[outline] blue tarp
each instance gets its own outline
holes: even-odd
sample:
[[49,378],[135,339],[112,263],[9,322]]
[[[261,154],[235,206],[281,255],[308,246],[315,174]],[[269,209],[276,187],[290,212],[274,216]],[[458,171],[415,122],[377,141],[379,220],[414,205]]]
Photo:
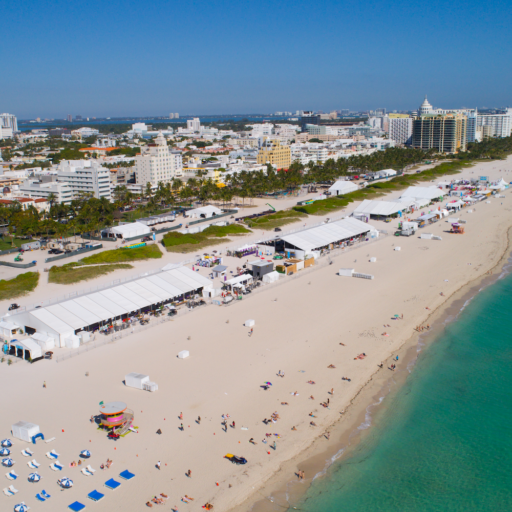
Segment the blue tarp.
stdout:
[[100,501],[103,497],[104,499],[104,494],[101,493],[96,490],[95,490],[88,494],[88,498],[94,501]]
[[75,512],[79,512],[85,509],[86,508],[85,505],[77,501],[75,501],[75,502],[69,505],[68,508]]
[[135,477],[135,475],[127,470],[126,470],[119,474],[120,477],[126,480],[129,480]]
[[122,484],[112,479],[107,480],[104,485],[109,488],[114,490],[115,489],[116,489]]

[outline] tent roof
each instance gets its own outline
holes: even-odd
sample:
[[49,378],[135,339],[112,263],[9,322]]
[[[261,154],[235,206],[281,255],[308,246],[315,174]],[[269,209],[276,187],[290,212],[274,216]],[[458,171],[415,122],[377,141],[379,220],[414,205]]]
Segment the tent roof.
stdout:
[[281,237],[282,240],[304,251],[309,251],[323,247],[335,242],[351,238],[358,235],[368,232],[375,228],[369,224],[360,221],[352,217],[325,224]]
[[225,284],[232,285],[238,284],[253,279],[251,275],[246,274],[242,274],[244,275],[237,276],[226,281]]
[[409,200],[399,201],[394,201],[364,200],[354,211],[353,214],[381,215],[386,216],[394,214],[404,210],[414,204],[414,200]]
[[134,223],[125,224],[113,227],[111,229],[112,232],[122,234],[127,234],[132,232],[136,232],[143,231],[148,233],[151,231],[149,227],[143,223],[137,222],[132,222]]
[[424,187],[418,186],[411,186],[402,193],[401,198],[424,199],[428,199],[430,200],[438,198],[445,195],[447,193],[435,186]]
[[148,276],[88,295],[78,297],[53,305],[18,314],[16,318],[20,325],[32,325],[31,318],[35,318],[49,327],[49,332],[55,332],[59,334],[67,334],[94,324],[104,322],[118,316],[131,313],[145,307],[175,298],[192,291],[211,285],[210,280],[186,267],[179,267]]
[[348,193],[353,191],[358,190],[358,186],[350,181],[338,180],[332,185],[329,189],[330,192],[335,191],[343,193]]
[[10,322],[2,321],[0,321],[0,328],[8,329],[11,330],[19,328],[20,327]]
[[32,359],[42,357],[42,350],[39,344],[29,338],[27,339],[19,340],[13,341],[15,342],[10,342],[10,345],[19,346],[23,347],[25,350],[29,350]]
[[390,168],[391,169],[385,169],[377,172],[382,173],[383,173],[389,176],[394,175],[398,174],[397,173],[396,171]]
[[185,215],[189,216],[192,214],[203,214],[212,213],[219,214],[223,211],[216,207],[209,205],[207,206],[206,206],[187,211]]

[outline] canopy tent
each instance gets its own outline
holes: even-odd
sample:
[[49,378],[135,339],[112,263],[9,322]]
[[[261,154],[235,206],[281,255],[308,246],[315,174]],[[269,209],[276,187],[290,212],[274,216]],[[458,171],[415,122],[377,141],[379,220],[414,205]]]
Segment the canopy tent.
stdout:
[[358,186],[352,182],[348,181],[338,180],[329,188],[329,192],[333,195],[341,195],[349,193],[358,190]]
[[213,206],[210,205],[190,210],[184,213],[186,216],[192,218],[210,218],[214,216],[222,214],[222,210]]
[[151,233],[151,229],[145,224],[138,222],[133,222],[109,228],[103,231],[102,232],[102,237],[108,237],[110,233],[114,234],[118,238],[129,238],[146,235]]
[[32,339],[28,338],[23,340],[13,340],[8,342],[9,348],[9,353],[16,356],[21,357],[28,360],[29,359],[34,360],[43,357],[43,353],[41,347]]
[[72,336],[79,330],[95,328],[104,323],[135,314],[143,309],[174,300],[187,294],[211,285],[210,280],[186,267],[179,267],[168,270],[163,270],[159,273],[86,295],[73,298],[57,304],[23,312],[16,315],[16,322],[20,325],[33,329],[40,333],[44,333],[56,340],[58,346],[67,346],[66,340],[73,340]]
[[455,209],[457,210],[463,207],[465,203],[462,201],[461,200],[457,200],[446,204],[446,208],[449,209]]
[[411,202],[412,200],[416,209],[418,209],[426,206],[430,204],[430,200],[428,199],[415,198],[407,197],[401,197],[395,200],[398,202],[405,202],[406,204]]
[[379,174],[387,176],[396,176],[397,174],[397,172],[395,170],[391,169],[386,169],[378,171]]
[[411,206],[414,206],[414,200],[394,201],[364,200],[354,211],[351,215],[365,215],[371,218],[372,216],[381,217],[387,217],[398,214],[400,212],[410,209]]
[[378,234],[377,229],[370,225],[351,217],[334,222],[326,223],[326,224],[280,237],[285,243],[298,249],[308,252],[308,253],[314,250],[323,248],[333,243],[345,241],[358,236],[372,232]]
[[55,340],[54,338],[43,333],[39,333],[35,332],[30,338],[31,339],[37,343],[41,348],[44,351],[52,350],[55,346]]
[[502,177],[499,181],[490,185],[489,188],[493,190],[504,190],[508,188],[509,187],[509,183],[507,183]]
[[411,186],[402,193],[401,198],[414,199],[427,199],[430,201],[438,199],[447,193],[436,186],[423,187],[419,186]]
[[278,281],[280,277],[280,274],[276,271],[272,271],[272,272],[265,274],[262,279],[264,283],[272,283]]
[[223,283],[225,286],[233,288],[242,287],[250,282],[252,283],[253,279],[252,275],[247,274],[244,274],[237,276],[228,280]]
[[13,424],[11,428],[13,436],[14,437],[28,442],[32,442],[34,436],[40,433],[39,425],[33,424],[29,422],[24,421],[20,421],[14,424]]
[[3,338],[8,340],[13,338],[12,337],[16,334],[16,330],[20,327],[10,322],[6,321],[0,321],[0,334]]

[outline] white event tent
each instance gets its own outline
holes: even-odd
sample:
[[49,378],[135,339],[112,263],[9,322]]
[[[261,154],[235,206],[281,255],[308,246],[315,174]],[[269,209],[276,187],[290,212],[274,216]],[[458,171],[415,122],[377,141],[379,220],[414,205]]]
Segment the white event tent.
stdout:
[[370,217],[388,217],[410,209],[415,204],[414,200],[396,201],[364,200],[354,211],[351,215],[356,216],[364,215]]
[[57,346],[66,346],[66,342],[74,336],[79,330],[94,330],[104,323],[127,317],[159,304],[167,303],[192,292],[201,291],[204,287],[211,286],[210,280],[186,267],[176,267],[168,270],[164,268],[161,272],[131,281],[109,288],[51,305],[13,315],[8,319],[23,328],[33,332],[44,333],[54,338]]
[[300,250],[308,252],[326,247],[334,243],[350,240],[352,238],[370,233],[374,236],[378,236],[378,231],[375,227],[351,217],[337,221],[328,223],[315,227],[280,237],[279,238],[285,242],[285,246],[292,246]]
[[133,222],[109,228],[103,231],[102,234],[103,237],[107,237],[111,234],[114,234],[118,238],[128,238],[150,234],[151,230],[147,225],[140,222]]
[[329,192],[333,195],[342,195],[358,190],[358,186],[352,182],[348,181],[338,180],[329,188]]
[[423,187],[419,186],[411,186],[402,193],[401,198],[426,200],[432,201],[433,200],[438,199],[446,194],[446,192],[436,186]]
[[184,213],[186,216],[192,218],[210,218],[214,216],[222,214],[222,210],[213,206],[210,205],[190,210]]

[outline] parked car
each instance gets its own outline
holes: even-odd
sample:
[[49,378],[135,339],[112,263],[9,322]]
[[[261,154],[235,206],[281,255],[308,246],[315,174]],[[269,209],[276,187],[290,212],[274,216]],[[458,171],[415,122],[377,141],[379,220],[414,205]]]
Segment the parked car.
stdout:
[[147,242],[152,240],[152,237],[150,236],[144,236],[141,241],[143,242]]
[[9,311],[18,309],[19,308],[21,307],[16,303],[12,303],[8,309]]

